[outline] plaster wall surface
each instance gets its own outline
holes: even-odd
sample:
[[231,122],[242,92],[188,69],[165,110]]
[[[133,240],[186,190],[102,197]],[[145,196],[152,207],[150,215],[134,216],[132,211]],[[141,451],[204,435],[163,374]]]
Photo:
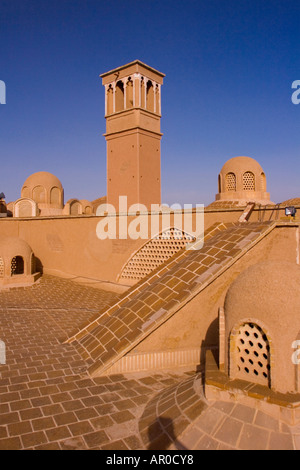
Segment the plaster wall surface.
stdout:
[[[163,215],[157,213],[155,221],[148,215],[140,215],[141,220],[147,219],[149,237],[145,239],[119,239],[119,222],[126,235],[128,226],[138,217],[130,216],[126,219],[124,216],[116,217],[117,240],[98,240],[96,233],[97,225],[104,218],[95,216],[63,217],[19,219],[7,218],[1,220],[0,231],[2,236],[19,237],[27,242],[31,247],[35,255],[38,259],[45,273],[64,276],[79,276],[112,283],[116,283],[122,269],[133,254],[151,238],[151,230],[154,237],[159,233],[160,228],[167,228],[183,220],[181,216]],[[205,214],[204,221],[205,229],[219,219],[219,214],[215,213]],[[238,212],[222,213],[222,218],[236,221]],[[191,218],[195,218],[195,214],[191,214]]]
[[[181,223],[184,228],[184,219],[179,215],[157,214],[155,219],[149,215],[141,214],[136,217],[132,216],[125,217],[121,216],[116,217],[116,224],[117,238],[113,240],[99,240],[96,234],[97,224],[104,219],[96,216],[50,217],[23,219],[3,218],[0,222],[0,232],[2,236],[19,237],[27,242],[31,247],[38,261],[37,267],[41,267],[45,273],[61,276],[75,276],[103,281],[103,287],[110,289],[118,284],[121,271],[134,253],[142,247],[152,236],[156,236],[162,228],[168,228],[173,225],[177,226]],[[242,214],[243,210],[206,211],[204,215],[204,229],[206,230],[216,222],[236,222]],[[139,216],[141,222],[147,217],[148,238],[143,239],[119,238],[120,226],[127,237],[128,228],[134,221],[138,222]],[[189,217],[191,221],[189,225],[195,231],[196,217],[194,211]],[[257,221],[258,213],[253,211],[250,221]]]

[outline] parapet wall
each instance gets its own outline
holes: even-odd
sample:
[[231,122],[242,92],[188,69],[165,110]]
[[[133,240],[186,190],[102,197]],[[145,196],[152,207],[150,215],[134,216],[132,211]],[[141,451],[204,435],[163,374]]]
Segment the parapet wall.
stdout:
[[[151,221],[149,215],[140,214],[141,220],[148,218],[149,237],[145,239],[122,238],[118,235],[120,226],[125,232],[133,221],[137,221],[137,217],[131,216],[117,215],[116,220],[117,238],[113,239],[100,240],[97,236],[96,230],[99,223],[104,223],[104,217],[92,216],[77,216],[39,217],[23,219],[5,218],[0,221],[0,233],[4,236],[19,237],[27,242],[31,247],[43,272],[59,276],[79,277],[103,282],[103,288],[115,290],[121,287],[127,288],[126,281],[119,279],[121,271],[133,254],[137,252],[151,237]],[[235,209],[211,210],[205,210],[204,219],[204,230],[210,227],[215,223],[220,222],[229,223],[238,221],[243,212],[243,208],[233,208]],[[175,217],[172,212],[169,219],[169,226],[178,225],[178,210]],[[158,219],[157,231],[154,227],[152,235],[157,235],[162,224],[162,217],[161,213],[157,215]],[[262,214],[256,209],[251,216],[251,221],[258,221]],[[264,215],[267,220],[275,213],[269,209]],[[196,212],[192,211],[191,216],[194,229],[196,216]]]

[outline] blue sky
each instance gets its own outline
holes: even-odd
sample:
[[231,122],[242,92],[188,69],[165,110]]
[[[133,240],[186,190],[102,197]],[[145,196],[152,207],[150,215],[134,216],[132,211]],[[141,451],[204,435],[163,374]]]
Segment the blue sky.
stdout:
[[4,190],[7,202],[16,199],[27,176],[37,171],[51,171],[61,180],[65,189],[65,200],[74,197],[92,200],[106,194],[106,155],[104,107],[104,92],[99,75],[116,67],[138,59],[166,74],[162,92],[162,187],[163,203],[211,203],[217,191],[217,177],[222,166],[231,157],[245,155],[257,159],[266,173],[271,198],[275,203],[300,195],[299,181],[300,169],[300,106],[292,103],[292,82],[300,79],[300,2],[292,0],[159,0],[125,0],[0,0],[0,79],[6,82],[8,103],[0,106],[0,192]]

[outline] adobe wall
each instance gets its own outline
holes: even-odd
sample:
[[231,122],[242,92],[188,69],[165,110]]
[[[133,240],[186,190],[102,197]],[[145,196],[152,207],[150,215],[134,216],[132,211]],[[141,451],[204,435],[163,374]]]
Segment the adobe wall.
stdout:
[[[189,350],[202,347],[217,346],[219,341],[218,334],[218,308],[224,305],[224,301],[228,288],[241,272],[253,265],[265,260],[283,260],[295,263],[299,260],[299,239],[297,227],[277,227],[246,254],[172,317],[135,348],[130,354],[152,353],[156,351]],[[204,361],[204,349],[201,348],[201,361]]]
[[[62,276],[80,277],[98,280],[107,283],[102,287],[110,289],[118,282],[118,277],[122,269],[133,254],[146,243],[147,239],[135,239],[98,240],[96,233],[97,225],[104,217],[84,216],[61,217],[38,217],[30,219],[12,218],[0,219],[0,235],[19,237],[27,242],[31,247],[35,255],[40,261],[44,273]],[[206,212],[204,219],[205,229],[217,222],[223,222],[237,221],[242,211],[224,211],[220,212]],[[158,214],[156,219],[159,223],[157,230],[153,228],[153,234],[157,235],[162,225],[162,216]],[[149,236],[151,233],[151,227],[150,216],[141,215],[141,221],[144,217],[148,218]],[[117,219],[117,234],[119,230],[118,222],[125,220],[120,215]],[[128,217],[128,226],[132,223],[135,217]],[[175,222],[172,214],[169,219],[171,225]],[[195,222],[195,213],[191,214]],[[165,222],[168,226],[168,217]],[[127,231],[125,222],[125,233]]]

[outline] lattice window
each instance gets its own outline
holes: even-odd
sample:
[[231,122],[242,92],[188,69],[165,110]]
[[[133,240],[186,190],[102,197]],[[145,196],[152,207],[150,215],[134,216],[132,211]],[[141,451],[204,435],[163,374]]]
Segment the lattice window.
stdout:
[[245,172],[243,176],[243,190],[250,191],[255,191],[255,177],[253,173],[251,172]]
[[24,261],[22,257],[21,256],[17,256],[13,258],[11,262],[11,276],[24,274]]
[[233,173],[228,173],[226,176],[226,191],[236,191],[236,175]]
[[240,327],[237,339],[236,340],[236,356],[237,374],[239,377],[249,381],[256,382],[264,385],[269,386],[270,382],[270,348],[268,339],[261,328],[255,324],[251,323],[247,323]]
[[140,280],[166,261],[180,250],[186,247],[187,244],[195,241],[195,238],[188,234],[176,228],[170,228],[152,239],[137,252],[129,261],[122,272],[120,279]]
[[3,278],[4,276],[4,263],[2,258],[0,258],[0,278]]

